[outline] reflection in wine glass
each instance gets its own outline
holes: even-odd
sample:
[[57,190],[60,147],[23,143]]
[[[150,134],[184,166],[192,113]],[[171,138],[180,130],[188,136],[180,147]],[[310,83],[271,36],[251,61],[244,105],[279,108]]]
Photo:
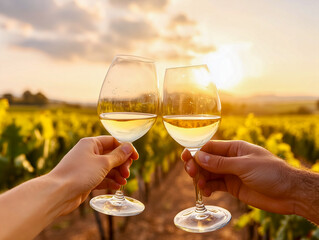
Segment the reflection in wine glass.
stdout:
[[[192,156],[206,143],[210,140],[217,130],[221,120],[221,106],[219,96],[215,84],[212,82],[209,71],[206,65],[200,65],[196,66],[192,66],[172,68],[166,70],[164,82],[162,107],[163,121],[166,128],[171,137],[181,145],[189,150]],[[192,207],[182,211],[175,216],[174,221],[176,226],[186,231],[193,232],[207,232],[216,230],[226,225],[231,220],[231,214],[225,209],[215,206],[204,206],[201,193],[197,186],[198,176],[193,179],[196,193],[196,207]]]
[[[156,121],[159,101],[158,85],[157,81],[155,65],[153,61],[149,59],[134,56],[118,55],[114,59],[108,71],[101,89],[98,105],[98,114],[103,125],[108,132],[120,142],[132,142],[138,139],[148,132],[148,131]],[[92,198],[90,204],[92,208],[102,213],[115,216],[129,216],[136,215],[142,212],[145,207],[140,201],[123,195],[123,187],[113,195],[103,195]]]

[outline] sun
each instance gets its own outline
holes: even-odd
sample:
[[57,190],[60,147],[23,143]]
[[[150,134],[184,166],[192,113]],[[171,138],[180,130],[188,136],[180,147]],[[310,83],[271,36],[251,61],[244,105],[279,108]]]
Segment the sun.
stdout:
[[199,64],[197,71],[194,71],[194,79],[196,83],[197,84],[203,88],[205,89],[212,81],[211,77],[210,76],[209,71],[207,71],[207,67],[204,65],[200,66]]
[[225,45],[218,48],[217,51],[209,53],[201,58],[201,61],[207,65],[211,73],[213,80],[219,89],[229,90],[236,86],[243,78],[243,64],[238,51],[233,45]]

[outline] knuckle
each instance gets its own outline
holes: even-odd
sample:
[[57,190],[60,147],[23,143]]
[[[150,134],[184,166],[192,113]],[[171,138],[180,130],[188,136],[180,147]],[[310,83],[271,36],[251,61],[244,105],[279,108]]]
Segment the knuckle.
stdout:
[[112,157],[112,162],[116,163],[121,162],[126,158],[126,154],[122,151],[120,150],[116,150],[118,151],[113,151],[110,155],[111,159]]
[[224,163],[223,159],[224,160],[222,156],[217,156],[215,160],[214,161],[210,161],[215,169],[221,169],[223,166],[223,161]]
[[94,142],[94,138],[90,137],[85,137],[81,139],[80,139],[79,143],[82,144],[89,144],[93,142]]
[[112,169],[111,165],[111,161],[110,157],[105,155],[101,155],[100,159],[101,158],[102,159],[104,167],[103,166],[104,171],[107,171],[104,173],[108,174]]
[[100,157],[104,159],[103,160],[106,162],[104,163],[109,163],[110,161],[110,157],[107,155],[103,155]]
[[116,155],[117,155],[118,160],[123,160],[127,158],[126,155],[127,157],[126,153],[125,153],[121,150],[119,151],[118,151]]
[[244,149],[246,149],[248,146],[250,144],[243,140],[236,140],[235,142],[234,140],[234,144],[231,147],[230,151],[228,151],[232,154],[230,155],[243,155]]
[[112,167],[110,163],[109,162],[108,160],[105,165],[105,168],[104,168],[106,172],[106,176],[112,169]]
[[235,141],[237,146],[238,147],[242,147],[246,145],[248,143],[246,141],[242,140],[237,140]]

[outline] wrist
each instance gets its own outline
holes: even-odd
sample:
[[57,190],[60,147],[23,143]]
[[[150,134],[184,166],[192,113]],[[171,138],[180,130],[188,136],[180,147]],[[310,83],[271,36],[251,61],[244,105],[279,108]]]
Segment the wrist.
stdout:
[[68,199],[67,183],[63,181],[55,176],[50,174],[46,174],[38,178],[46,187],[47,185],[47,191],[44,193],[47,200],[48,201],[46,205],[47,205],[48,209],[48,215],[52,220],[62,215],[65,205],[69,198]]
[[318,225],[319,223],[319,190],[318,192],[319,186],[319,174],[305,170],[296,169],[294,179],[295,184],[294,185],[294,193],[293,197],[294,203],[294,214],[301,216],[313,222]]
[[304,174],[303,174],[302,170],[294,169],[292,172],[293,178],[292,178],[294,185],[293,183],[292,193],[292,197],[294,204],[293,214],[301,216],[304,214],[301,214],[310,210],[308,210],[309,206],[307,204],[306,200],[307,198],[306,196],[302,185],[303,185]]
[[71,199],[70,188],[69,189],[70,184],[62,179],[52,174],[48,173],[48,174],[41,176],[41,177],[50,190],[49,195],[51,196],[50,201],[51,199],[51,205],[49,206],[50,210],[50,212],[53,218],[56,218],[64,214],[65,209],[67,204]]

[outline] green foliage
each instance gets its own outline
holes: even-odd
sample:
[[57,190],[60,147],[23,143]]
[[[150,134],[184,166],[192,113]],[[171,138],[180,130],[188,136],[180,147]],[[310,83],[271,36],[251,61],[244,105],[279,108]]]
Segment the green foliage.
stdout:
[[280,223],[280,227],[276,233],[274,240],[284,240],[289,239],[287,240],[299,239],[302,237],[305,239],[309,239],[308,236],[311,232],[312,230],[316,228],[315,226],[301,217],[293,215],[289,216],[285,216],[281,219]]
[[[45,110],[27,107],[27,111],[23,111],[21,107],[17,110],[10,111],[7,100],[0,100],[0,142],[0,191],[10,188],[25,180],[45,173],[51,170],[61,159],[82,137],[102,135],[107,133],[100,123],[98,117],[95,112],[82,111],[81,109],[74,109],[72,110],[63,108],[59,109]],[[137,177],[140,176],[143,182],[148,183],[152,181],[155,169],[160,168],[163,172],[167,172],[172,164],[179,156],[182,149],[168,135],[163,126],[161,119],[159,119],[149,133],[134,143],[140,155],[140,160],[135,162],[131,168],[131,176],[128,183],[127,192],[132,193],[139,188]]]

